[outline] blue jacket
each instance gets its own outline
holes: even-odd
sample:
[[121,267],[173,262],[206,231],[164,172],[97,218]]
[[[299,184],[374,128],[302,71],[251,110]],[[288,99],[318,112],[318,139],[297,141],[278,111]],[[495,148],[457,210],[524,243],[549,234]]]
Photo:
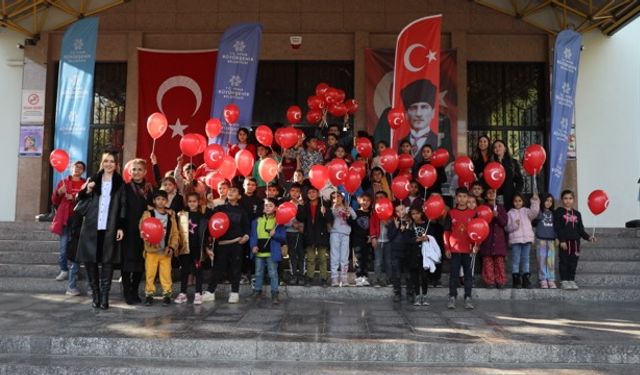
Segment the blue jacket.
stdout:
[[[282,255],[281,248],[282,244],[286,243],[286,229],[284,225],[276,225],[275,234],[269,242],[271,258],[275,262],[280,262],[282,259]],[[250,249],[253,249],[253,247],[258,246],[258,242],[257,227],[258,217],[251,222],[250,240],[249,241]],[[251,250],[250,255],[251,259],[253,259],[255,255]]]

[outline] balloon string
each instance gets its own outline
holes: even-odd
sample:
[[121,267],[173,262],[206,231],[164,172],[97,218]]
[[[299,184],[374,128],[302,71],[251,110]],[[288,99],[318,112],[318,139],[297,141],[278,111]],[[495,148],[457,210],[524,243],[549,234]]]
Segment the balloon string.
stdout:
[[151,153],[154,154],[155,148],[156,139],[153,139],[152,149]]
[[536,170],[534,168],[533,181],[533,191],[534,193],[538,193],[537,182],[536,174]]
[[594,219],[594,224],[592,230],[592,237],[595,237],[596,230],[597,216],[595,216]]
[[425,232],[425,236],[426,236],[430,225],[431,220],[429,218],[428,221]]

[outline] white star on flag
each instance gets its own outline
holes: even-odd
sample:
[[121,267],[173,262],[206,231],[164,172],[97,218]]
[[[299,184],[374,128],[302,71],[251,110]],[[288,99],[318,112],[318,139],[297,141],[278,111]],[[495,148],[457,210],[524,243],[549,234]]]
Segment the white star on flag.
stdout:
[[434,51],[429,50],[427,57],[430,63],[437,60],[436,56],[436,52]]
[[440,107],[448,108],[447,104],[446,103],[445,96],[447,95],[448,91],[449,90],[446,90],[439,93],[439,103]]
[[182,137],[184,136],[184,130],[189,126],[181,124],[180,120],[178,117],[175,124],[169,125],[172,131],[172,138],[178,135]]

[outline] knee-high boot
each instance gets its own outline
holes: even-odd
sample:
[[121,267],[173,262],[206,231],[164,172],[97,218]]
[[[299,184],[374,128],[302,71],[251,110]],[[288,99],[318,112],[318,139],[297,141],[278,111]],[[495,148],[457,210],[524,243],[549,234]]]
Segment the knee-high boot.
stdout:
[[134,304],[131,298],[131,285],[132,273],[130,272],[125,271],[121,271],[122,283],[122,289],[123,297],[125,301],[126,304],[130,305]]
[[100,298],[99,300],[101,309],[105,310],[109,308],[109,294],[112,280],[113,272],[113,268],[112,264],[104,263],[102,265],[102,269],[100,273]]
[[143,273],[141,272],[133,272],[132,275],[130,290],[130,297],[134,304],[136,303],[140,303],[143,301],[140,299],[139,292],[139,288],[142,278]]
[[92,306],[97,309],[100,305],[100,297],[99,278],[99,274],[98,267],[97,263],[85,263],[85,268],[86,268],[89,286],[92,292]]

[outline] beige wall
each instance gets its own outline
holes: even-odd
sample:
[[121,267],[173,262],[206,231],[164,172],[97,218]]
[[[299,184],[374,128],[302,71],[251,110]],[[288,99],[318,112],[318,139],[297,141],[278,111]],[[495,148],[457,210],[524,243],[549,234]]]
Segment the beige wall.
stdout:
[[[443,13],[442,48],[458,48],[459,116],[459,149],[466,150],[466,61],[548,61],[548,38],[546,34],[520,21],[464,0],[325,0],[320,7],[315,0],[246,0],[234,1],[212,0],[134,0],[100,14],[100,30],[97,57],[101,61],[128,61],[125,131],[125,160],[135,155],[137,127],[137,47],[184,50],[216,48],[220,37],[227,27],[240,22],[260,22],[264,28],[261,55],[262,60],[354,60],[355,72],[355,98],[364,103],[364,49],[368,47],[377,48],[394,48],[397,34],[406,24],[420,17],[439,13]],[[42,35],[48,42],[48,57],[50,62],[58,61],[62,31]],[[289,40],[290,35],[303,35],[303,46],[298,50],[290,49]],[[31,217],[33,208],[18,204],[19,217]],[[356,127],[364,127],[364,104],[360,111],[356,115]],[[21,182],[40,184],[39,176],[24,176]],[[53,85],[53,77],[49,74],[48,87]],[[42,210],[46,207],[46,200],[39,203]],[[52,125],[51,112],[47,124]]]

